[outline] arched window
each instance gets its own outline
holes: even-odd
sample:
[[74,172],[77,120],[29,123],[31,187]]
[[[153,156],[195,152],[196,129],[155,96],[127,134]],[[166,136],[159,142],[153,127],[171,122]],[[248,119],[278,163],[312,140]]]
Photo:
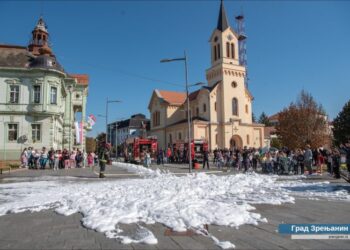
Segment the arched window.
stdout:
[[214,106],[214,110],[217,111],[217,103],[215,101]]
[[206,110],[206,104],[203,104],[203,111],[205,114]]
[[247,134],[246,138],[247,140],[247,144],[250,144],[250,138],[248,134]]
[[227,58],[231,57],[230,56],[230,44],[228,41],[226,44],[226,48]]
[[234,45],[235,44],[231,43],[231,55],[234,60],[235,57],[235,50]]
[[220,43],[219,45],[218,43],[217,48],[218,59],[220,59],[221,55],[220,54]]
[[245,108],[245,112],[248,114],[249,109],[248,111],[248,105],[246,103]]
[[217,60],[217,56],[216,45],[214,45],[213,48],[213,52],[214,56],[213,54],[214,60],[215,62]]
[[232,101],[232,115],[238,116],[238,102],[237,98],[233,98]]

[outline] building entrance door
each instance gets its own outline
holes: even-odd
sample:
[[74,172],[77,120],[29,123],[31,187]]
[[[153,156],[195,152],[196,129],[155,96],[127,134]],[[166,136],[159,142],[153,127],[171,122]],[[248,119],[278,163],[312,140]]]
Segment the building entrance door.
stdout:
[[241,137],[238,135],[233,135],[230,141],[230,147],[233,148],[240,148],[240,150],[243,146],[243,143]]

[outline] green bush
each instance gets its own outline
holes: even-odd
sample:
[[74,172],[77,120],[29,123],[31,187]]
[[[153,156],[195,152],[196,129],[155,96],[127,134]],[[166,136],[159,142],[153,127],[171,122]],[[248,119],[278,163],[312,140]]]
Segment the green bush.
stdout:
[[7,165],[10,166],[12,168],[19,168],[20,166],[20,164],[18,163],[11,163]]

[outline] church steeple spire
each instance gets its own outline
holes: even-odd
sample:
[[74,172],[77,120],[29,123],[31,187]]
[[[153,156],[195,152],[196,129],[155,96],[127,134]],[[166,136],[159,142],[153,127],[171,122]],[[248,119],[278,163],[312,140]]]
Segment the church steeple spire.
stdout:
[[223,1],[224,0],[221,0],[221,2],[220,7],[218,20],[217,27],[218,30],[222,31],[226,30],[229,26],[229,25],[226,15],[224,6]]

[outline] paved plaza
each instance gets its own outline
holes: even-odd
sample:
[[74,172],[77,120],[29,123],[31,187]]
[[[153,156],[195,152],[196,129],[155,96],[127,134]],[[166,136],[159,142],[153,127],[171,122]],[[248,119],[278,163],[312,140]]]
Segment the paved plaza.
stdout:
[[[46,210],[39,212],[26,212],[15,214],[10,214],[0,217],[0,249],[7,249],[220,249],[210,238],[199,235],[183,235],[167,234],[167,228],[160,223],[143,225],[152,231],[158,240],[158,245],[134,244],[125,245],[114,239],[110,239],[98,232],[83,227],[81,223],[82,215],[78,213],[68,216],[59,215],[52,210]],[[208,225],[208,232],[220,240],[228,240],[235,244],[237,249],[349,249],[349,240],[291,240],[289,235],[283,236],[277,233],[278,225],[282,223],[349,223],[350,208],[349,203],[341,201],[313,200],[298,198],[294,204],[270,205],[254,205],[256,212],[267,218],[268,222],[255,225],[244,225],[237,228],[231,228],[222,226]],[[90,169],[71,169],[55,172],[51,170],[22,170],[14,171],[9,174],[3,174],[0,178],[0,183],[4,183],[21,181],[25,177],[34,178],[42,176],[72,176],[84,179],[84,181],[103,181],[115,178],[141,178],[120,168],[109,166],[106,179],[98,179],[96,173]],[[333,184],[350,188],[344,180],[334,180],[324,176],[317,176],[304,181],[314,181],[327,180]],[[187,166],[175,166],[165,165],[164,169],[180,174],[188,172]],[[127,233],[134,233],[138,228],[136,224],[124,224],[120,227]],[[220,172],[216,169],[212,169],[212,174],[236,174],[233,172]],[[194,170],[197,172],[202,170]]]

